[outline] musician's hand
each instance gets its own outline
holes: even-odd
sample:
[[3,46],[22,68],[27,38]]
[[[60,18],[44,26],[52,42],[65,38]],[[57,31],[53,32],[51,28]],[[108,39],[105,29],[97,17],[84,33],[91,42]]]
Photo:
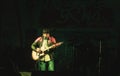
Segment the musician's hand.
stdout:
[[36,51],[39,52],[40,50],[40,48],[37,48]]

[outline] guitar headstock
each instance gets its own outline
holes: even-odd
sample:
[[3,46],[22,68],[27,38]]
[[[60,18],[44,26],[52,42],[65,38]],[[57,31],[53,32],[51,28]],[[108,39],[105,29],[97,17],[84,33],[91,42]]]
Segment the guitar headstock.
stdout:
[[54,48],[61,45],[62,43],[63,45],[63,42],[59,42],[57,43],[56,43],[49,47],[50,48]]
[[63,42],[59,42],[54,45],[58,46],[60,45],[63,44]]

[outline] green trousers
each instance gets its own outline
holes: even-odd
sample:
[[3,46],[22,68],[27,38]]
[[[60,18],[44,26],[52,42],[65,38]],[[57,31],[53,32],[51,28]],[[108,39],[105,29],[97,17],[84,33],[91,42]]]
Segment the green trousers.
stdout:
[[52,60],[47,62],[41,61],[39,61],[38,64],[38,71],[54,71],[54,61]]

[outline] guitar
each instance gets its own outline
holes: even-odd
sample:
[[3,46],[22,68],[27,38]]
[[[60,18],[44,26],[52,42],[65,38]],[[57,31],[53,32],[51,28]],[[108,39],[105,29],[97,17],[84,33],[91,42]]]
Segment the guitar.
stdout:
[[38,48],[36,49],[41,49],[39,51],[33,50],[32,51],[32,59],[36,61],[37,60],[40,58],[44,57],[46,54],[45,52],[49,50],[50,49],[54,48],[61,45],[62,43],[63,45],[63,42],[60,42],[56,43],[52,45],[45,49]]

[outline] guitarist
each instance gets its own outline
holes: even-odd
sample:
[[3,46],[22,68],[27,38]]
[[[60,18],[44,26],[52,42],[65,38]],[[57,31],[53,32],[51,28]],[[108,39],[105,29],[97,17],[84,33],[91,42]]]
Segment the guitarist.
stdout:
[[39,52],[39,54],[42,53],[45,55],[38,57],[40,58],[36,61],[37,63],[37,70],[40,71],[54,71],[54,64],[53,53],[55,52],[52,52],[54,47],[51,49],[47,49],[49,50],[43,51],[43,50],[56,43],[56,39],[52,36],[50,36],[50,34],[49,29],[43,29],[43,31],[42,36],[40,36],[33,42],[31,46],[32,50],[36,51],[34,52]]

